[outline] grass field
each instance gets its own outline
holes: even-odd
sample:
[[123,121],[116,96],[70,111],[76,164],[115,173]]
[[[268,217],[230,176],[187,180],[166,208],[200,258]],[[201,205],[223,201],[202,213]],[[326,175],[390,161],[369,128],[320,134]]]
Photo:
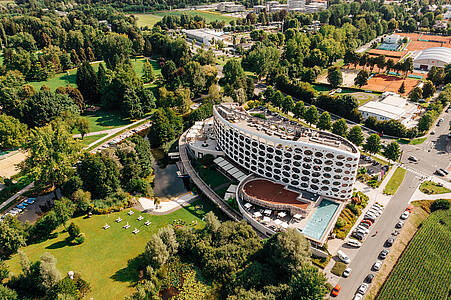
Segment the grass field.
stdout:
[[158,16],[162,17],[168,15],[179,16],[183,14],[189,15],[192,16],[200,16],[206,19],[207,22],[220,21],[225,21],[226,23],[230,23],[230,21],[234,20],[238,19],[237,18],[219,13],[220,12],[206,11],[188,10],[190,11],[163,11],[155,12],[152,14]]
[[[121,127],[132,123],[121,116],[121,115],[116,112],[112,112],[100,110],[96,111],[97,112],[89,113],[84,115],[88,120],[90,128],[90,132],[95,132]],[[77,133],[79,132],[74,132]]]
[[[56,88],[63,86],[69,86],[76,87],[76,77],[77,69],[73,69],[68,71],[69,73],[65,72],[57,74],[51,78],[45,81],[33,82],[28,83],[38,90],[45,84],[51,90],[56,90]],[[142,70],[145,59],[143,56],[138,58],[130,58],[130,60],[138,77],[141,77],[143,74]],[[161,69],[158,62],[151,60],[152,65],[154,69],[155,76],[161,75]],[[98,71],[99,63],[97,62],[93,64],[93,67],[96,72]]]
[[446,299],[449,295],[449,287],[451,284],[451,274],[450,261],[451,249],[449,246],[451,243],[451,210],[434,212],[423,222],[420,228],[408,245],[385,283],[376,299],[380,300],[391,299]]
[[[166,226],[176,219],[182,219],[188,224],[197,219],[198,227],[203,226],[202,218],[209,211],[215,208],[211,202],[204,200],[199,200],[186,207],[164,216],[155,216],[147,214],[142,214],[137,211],[131,216],[126,215],[128,210],[107,215],[98,215],[88,219],[76,218],[72,220],[86,235],[86,240],[83,244],[74,246],[69,245],[66,239],[68,234],[62,232],[62,228],[58,229],[59,233],[58,237],[22,248],[32,261],[38,260],[44,252],[48,252],[58,258],[57,267],[63,275],[70,270],[80,273],[83,279],[87,280],[92,288],[92,292],[87,299],[92,297],[97,300],[122,299],[133,291],[132,285],[138,280],[138,268],[140,260],[135,258],[142,253],[148,240],[158,229]],[[7,263],[11,271],[16,274],[20,273],[20,264],[18,255],[14,255]],[[127,221],[132,226],[128,229],[121,228]],[[112,227],[107,230],[102,229],[106,222]],[[136,227],[141,231],[135,235],[131,233]],[[119,223],[113,221],[119,216],[124,220]],[[150,226],[143,225],[146,220],[153,222]],[[145,220],[137,221],[139,215],[143,216]]]
[[431,181],[424,181],[420,186],[420,191],[426,194],[437,194],[450,193],[451,191],[451,190],[441,185]]
[[383,192],[385,194],[390,195],[394,195],[401,184],[405,176],[406,172],[406,170],[400,167],[398,167],[393,174],[386,186]]
[[153,27],[156,23],[162,19],[162,16],[151,14],[133,14],[137,20],[137,26],[140,27],[148,26],[149,27]]
[[398,143],[404,144],[417,145],[421,144],[427,139],[426,137],[422,137],[422,138],[409,139],[403,138],[397,139]]
[[102,134],[87,136],[85,136],[82,141],[82,145],[85,147],[101,138],[106,136],[108,134],[104,133],[106,134]]

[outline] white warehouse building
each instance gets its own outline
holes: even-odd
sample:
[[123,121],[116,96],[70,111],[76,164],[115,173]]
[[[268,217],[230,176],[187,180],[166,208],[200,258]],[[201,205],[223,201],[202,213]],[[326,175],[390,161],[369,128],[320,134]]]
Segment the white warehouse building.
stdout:
[[433,66],[440,67],[444,68],[446,64],[451,64],[451,48],[443,47],[434,47],[419,52],[414,55],[413,59],[413,63],[414,69],[429,70]]
[[356,177],[360,154],[357,147],[342,137],[327,132],[310,129],[291,122],[266,120],[252,116],[238,106],[221,104],[213,107],[213,124],[217,145],[231,161],[257,175],[288,186],[332,198],[344,200],[352,197],[353,187]]

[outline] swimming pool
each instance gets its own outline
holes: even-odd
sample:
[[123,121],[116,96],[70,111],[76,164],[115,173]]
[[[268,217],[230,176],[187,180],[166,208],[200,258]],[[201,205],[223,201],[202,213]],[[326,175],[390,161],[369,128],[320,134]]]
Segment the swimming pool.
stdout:
[[301,232],[306,236],[316,240],[320,240],[325,231],[338,208],[340,204],[324,199],[323,199],[316,209],[305,227]]

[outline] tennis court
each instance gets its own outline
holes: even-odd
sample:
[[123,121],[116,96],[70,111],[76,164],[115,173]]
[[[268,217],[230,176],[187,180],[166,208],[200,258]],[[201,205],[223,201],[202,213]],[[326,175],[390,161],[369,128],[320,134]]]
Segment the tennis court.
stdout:
[[397,51],[400,47],[402,45],[398,44],[394,44],[382,43],[377,47],[377,49],[391,51]]
[[368,54],[375,55],[384,55],[387,57],[393,58],[396,57],[400,58],[404,56],[407,52],[405,51],[393,51],[378,49],[372,49],[368,51]]
[[369,79],[367,85],[363,86],[362,89],[383,92],[389,91],[390,92],[394,92],[398,93],[398,91],[403,82],[405,86],[405,93],[402,95],[407,95],[412,89],[420,83],[420,81],[415,79],[410,78],[406,78],[381,74],[376,74]]

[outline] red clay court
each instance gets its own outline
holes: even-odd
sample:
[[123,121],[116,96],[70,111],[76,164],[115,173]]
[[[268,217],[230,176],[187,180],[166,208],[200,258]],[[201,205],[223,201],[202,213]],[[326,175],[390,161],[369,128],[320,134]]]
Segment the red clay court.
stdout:
[[380,55],[385,55],[387,59],[390,58],[394,59],[398,58],[398,60],[402,57],[408,52],[406,51],[394,51],[378,49],[372,49],[368,51],[368,54],[377,56]]
[[367,84],[361,88],[365,89],[383,92],[387,92],[386,91],[398,93],[398,91],[403,82],[405,86],[405,93],[402,95],[407,95],[412,89],[420,83],[420,81],[415,79],[410,78],[406,78],[381,74],[377,74],[369,79]]
[[305,203],[298,200],[299,194],[288,190],[282,185],[268,180],[262,179],[257,179],[248,182],[244,185],[243,190],[246,194],[257,199],[268,202],[274,204],[289,205],[303,209],[307,209],[310,203]]

